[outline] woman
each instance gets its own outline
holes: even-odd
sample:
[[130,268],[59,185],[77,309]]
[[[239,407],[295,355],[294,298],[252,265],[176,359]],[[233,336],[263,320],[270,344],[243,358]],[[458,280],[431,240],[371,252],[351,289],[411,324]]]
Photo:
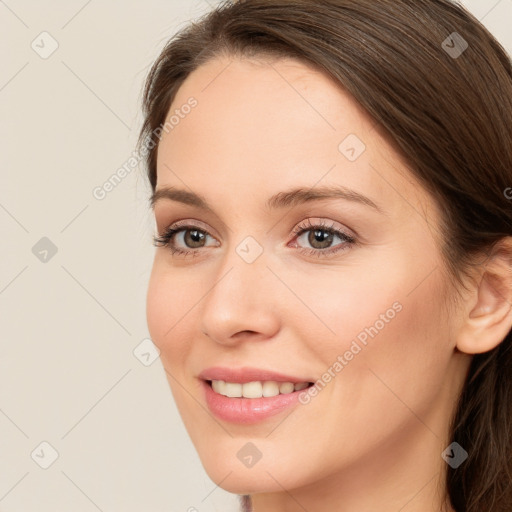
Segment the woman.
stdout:
[[157,229],[155,258],[147,296],[147,324],[161,357],[176,404],[207,473],[221,488],[240,495],[244,510],[262,511],[501,512],[512,510],[512,193],[512,65],[503,48],[473,16],[449,0],[249,0],[223,4],[170,40],[150,70],[144,92],[144,122],[140,140],[146,159]]

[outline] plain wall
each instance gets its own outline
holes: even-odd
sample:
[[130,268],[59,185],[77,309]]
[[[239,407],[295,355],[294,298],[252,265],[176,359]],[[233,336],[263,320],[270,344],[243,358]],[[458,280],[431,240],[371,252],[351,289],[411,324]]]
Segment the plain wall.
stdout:
[[[160,359],[147,366],[136,357],[138,347],[148,336],[145,314],[145,297],[154,248],[151,243],[153,222],[148,205],[149,189],[141,168],[129,165],[141,121],[140,100],[142,80],[167,39],[190,20],[206,12],[215,0],[88,1],[84,0],[43,2],[6,0],[0,3],[0,42],[3,49],[0,73],[1,145],[0,212],[0,512],[112,511],[141,512],[236,511],[237,499],[216,486],[206,475],[174,405]],[[464,4],[512,51],[512,0],[467,0]],[[100,200],[92,193],[126,164],[127,176]],[[51,462],[52,446],[59,456],[46,470],[40,466]],[[58,48],[49,56],[45,55],[57,42]]]

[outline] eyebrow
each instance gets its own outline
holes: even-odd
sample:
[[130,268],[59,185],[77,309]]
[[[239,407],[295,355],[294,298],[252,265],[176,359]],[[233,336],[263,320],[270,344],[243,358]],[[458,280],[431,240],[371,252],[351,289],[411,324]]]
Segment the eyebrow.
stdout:
[[[306,188],[297,188],[286,191],[279,192],[268,199],[265,205],[268,210],[282,209],[288,207],[293,207],[303,203],[320,200],[331,199],[341,199],[371,207],[380,213],[385,214],[382,208],[369,198],[351,189],[341,186]],[[150,199],[150,204],[153,209],[155,204],[162,199],[166,199],[197,207],[207,212],[214,213],[213,209],[208,203],[205,198],[193,192],[173,187],[164,187],[155,190]]]

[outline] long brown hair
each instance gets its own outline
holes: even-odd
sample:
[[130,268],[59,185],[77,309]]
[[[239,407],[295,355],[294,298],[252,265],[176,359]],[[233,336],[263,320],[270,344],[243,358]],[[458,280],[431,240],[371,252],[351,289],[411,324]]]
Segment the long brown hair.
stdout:
[[[512,203],[504,192],[512,187],[512,63],[505,50],[477,19],[459,5],[447,0],[243,0],[223,3],[197,22],[188,26],[169,41],[152,67],[146,80],[143,97],[144,123],[138,141],[144,150],[149,181],[155,190],[158,142],[154,140],[165,120],[177,91],[189,74],[204,62],[221,54],[248,56],[258,54],[297,58],[334,78],[373,118],[408,164],[411,172],[437,200],[443,212],[441,249],[454,284],[460,283],[474,262],[473,256],[488,250],[504,237],[512,235]],[[458,512],[510,512],[512,508],[512,331],[492,352],[474,355],[451,426],[451,438],[465,448],[470,456],[458,469],[448,468],[446,486],[453,508]],[[244,495],[242,502],[247,510],[250,506],[250,498]]]

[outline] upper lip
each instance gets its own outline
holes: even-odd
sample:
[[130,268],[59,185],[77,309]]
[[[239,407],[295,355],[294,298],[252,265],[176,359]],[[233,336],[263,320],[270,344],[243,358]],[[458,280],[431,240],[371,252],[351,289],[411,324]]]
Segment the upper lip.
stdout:
[[221,380],[232,383],[246,383],[256,381],[265,381],[288,382],[294,383],[309,382],[313,382],[309,379],[305,379],[298,377],[287,375],[269,370],[250,367],[233,368],[223,367],[211,367],[204,370],[199,374],[199,378],[203,380]]

